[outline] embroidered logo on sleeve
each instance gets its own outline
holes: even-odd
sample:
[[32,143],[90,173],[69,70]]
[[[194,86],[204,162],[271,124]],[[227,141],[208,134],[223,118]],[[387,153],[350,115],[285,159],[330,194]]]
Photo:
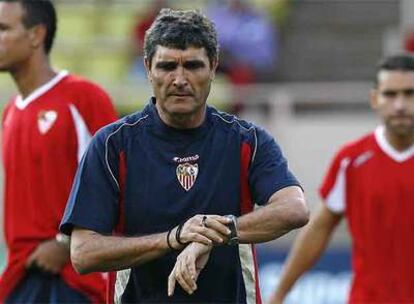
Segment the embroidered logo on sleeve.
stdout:
[[198,174],[198,164],[183,163],[178,165],[176,171],[176,173],[178,180],[183,188],[187,191],[191,189],[195,182]]
[[356,158],[353,164],[354,167],[358,167],[365,163],[368,160],[374,156],[374,152],[370,150],[363,153]]
[[57,118],[58,115],[56,111],[48,110],[50,111],[40,111],[38,114],[38,128],[41,134],[46,134],[51,128],[55,122]]

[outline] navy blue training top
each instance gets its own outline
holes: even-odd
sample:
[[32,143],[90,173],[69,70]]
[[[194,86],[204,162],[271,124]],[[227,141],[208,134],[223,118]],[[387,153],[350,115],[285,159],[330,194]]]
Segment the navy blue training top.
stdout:
[[[264,205],[273,193],[285,187],[299,184],[288,168],[287,163],[274,139],[261,128],[208,106],[205,120],[200,127],[192,129],[174,129],[163,123],[157,114],[154,97],[143,111],[135,113],[101,129],[94,137],[80,164],[60,229],[63,233],[70,234],[74,225],[108,235],[116,232],[126,236],[139,236],[165,232],[196,214],[241,215],[252,211],[255,204]],[[225,246],[214,247],[207,265],[202,271],[197,282],[198,288],[192,295],[188,295],[178,285],[172,298],[167,297],[167,278],[175,263],[177,252],[171,252],[161,257],[125,271],[118,271],[115,297],[126,303],[170,302],[193,303],[254,303],[260,300],[257,269],[253,245],[241,244],[237,246]]]

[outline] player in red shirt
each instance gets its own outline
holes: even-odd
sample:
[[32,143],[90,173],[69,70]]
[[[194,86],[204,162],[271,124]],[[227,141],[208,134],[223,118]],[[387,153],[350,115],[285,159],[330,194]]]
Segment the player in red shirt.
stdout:
[[81,276],[76,273],[70,264],[68,240],[58,233],[58,228],[71,187],[78,163],[92,135],[101,127],[115,120],[116,115],[109,96],[98,86],[86,80],[63,71],[58,73],[51,67],[48,55],[52,46],[56,27],[56,12],[50,0],[28,0],[4,1],[0,0],[0,70],[11,74],[19,91],[19,95],[10,100],[3,112],[2,129],[3,160],[5,175],[5,237],[8,249],[7,266],[0,278],[0,303],[22,303],[103,302],[105,298],[105,278],[99,273]]
[[414,303],[414,269],[413,265],[414,245],[411,241],[414,229],[414,57],[410,55],[399,55],[386,58],[379,66],[376,84],[371,93],[371,106],[384,123],[371,133],[342,147],[336,155],[320,188],[320,193],[324,203],[308,225],[299,235],[288,258],[277,290],[270,303],[281,303],[299,276],[312,266],[322,253],[327,244],[334,229],[343,217],[347,219],[352,241],[352,265],[354,273],[349,303]]

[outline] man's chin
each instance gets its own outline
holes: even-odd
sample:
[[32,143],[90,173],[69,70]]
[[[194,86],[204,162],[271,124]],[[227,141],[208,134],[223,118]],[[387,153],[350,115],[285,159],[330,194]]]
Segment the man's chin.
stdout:
[[404,124],[395,124],[391,126],[388,126],[392,133],[399,137],[405,137],[410,136],[408,137],[414,136],[414,127],[411,123],[410,125]]
[[195,113],[197,111],[193,108],[185,107],[175,107],[171,109],[170,110],[169,112],[173,115],[181,115],[179,116],[191,115]]
[[192,114],[196,112],[197,112],[198,107],[192,102],[184,101],[182,102],[178,100],[179,101],[176,101],[167,105],[168,111],[169,112],[173,114]]

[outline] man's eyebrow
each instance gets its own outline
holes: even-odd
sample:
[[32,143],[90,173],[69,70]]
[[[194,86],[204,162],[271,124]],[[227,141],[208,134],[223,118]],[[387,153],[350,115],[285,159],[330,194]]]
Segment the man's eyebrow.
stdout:
[[184,66],[188,65],[200,67],[205,66],[205,62],[203,60],[197,59],[189,59],[191,60],[186,60],[183,64]]
[[[157,68],[164,69],[172,69],[176,68],[179,64],[179,62],[172,60],[163,60],[165,61],[160,61],[155,64],[156,69]],[[186,60],[183,62],[183,66],[186,68],[198,68],[203,67],[206,65],[204,61],[199,59],[188,59],[190,60]]]
[[408,88],[396,89],[386,89],[379,91],[383,94],[394,94],[396,95],[400,93],[405,94],[410,94],[414,93],[414,88],[406,87]]
[[188,59],[184,61],[184,63],[189,62],[197,62],[204,63],[204,61],[200,59],[195,58],[193,59]]
[[9,28],[10,26],[8,24],[0,22],[0,28],[5,29]]
[[179,64],[175,61],[161,61],[157,62],[155,66],[158,68],[173,67],[175,67]]

